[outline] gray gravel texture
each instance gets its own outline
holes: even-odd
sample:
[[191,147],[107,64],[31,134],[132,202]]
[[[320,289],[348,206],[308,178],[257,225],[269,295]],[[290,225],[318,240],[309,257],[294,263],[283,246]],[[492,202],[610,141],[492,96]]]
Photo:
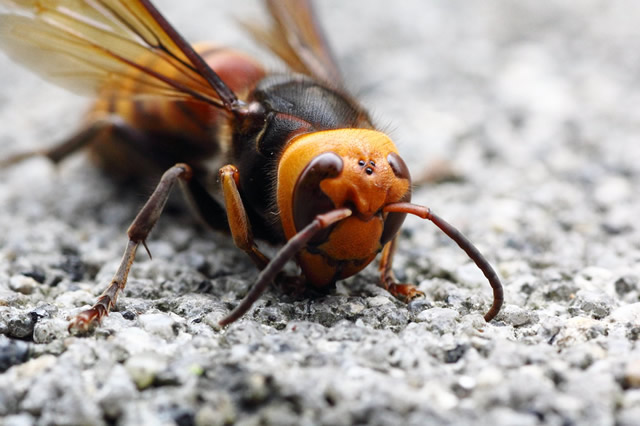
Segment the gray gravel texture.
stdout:
[[[251,263],[226,236],[202,230],[176,199],[147,242],[154,260],[140,253],[116,310],[88,337],[72,337],[65,331],[69,318],[91,303],[110,280],[126,242],[125,230],[151,188],[119,189],[80,154],[57,167],[37,158],[0,172],[0,415],[4,425],[55,424],[242,424],[352,424],[631,425],[640,423],[640,231],[638,227],[640,170],[640,3],[621,0],[500,0],[485,2],[415,0],[403,1],[322,1],[318,10],[352,89],[396,140],[415,177],[424,179],[435,170],[449,170],[449,179],[417,186],[414,201],[428,205],[466,233],[496,267],[505,283],[506,305],[496,320],[487,325],[482,318],[490,303],[490,290],[482,276],[461,251],[430,224],[413,218],[405,222],[395,268],[401,279],[417,283],[428,297],[407,306],[376,286],[375,264],[326,295],[295,298],[274,290],[267,293],[244,318],[221,331],[215,324],[246,292],[258,275]],[[0,145],[3,155],[23,149],[50,145],[77,129],[88,101],[48,85],[2,57],[0,61]],[[165,0],[159,5],[189,40],[211,39],[246,49],[276,69],[280,64],[250,41],[229,16],[259,19],[265,16],[255,2],[190,1],[177,3]]]

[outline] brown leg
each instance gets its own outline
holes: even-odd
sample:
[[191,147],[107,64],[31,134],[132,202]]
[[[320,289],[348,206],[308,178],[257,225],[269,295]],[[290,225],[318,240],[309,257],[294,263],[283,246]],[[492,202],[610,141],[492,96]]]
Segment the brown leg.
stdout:
[[235,309],[219,322],[219,326],[225,326],[235,321],[245,314],[280,272],[286,263],[306,246],[309,241],[319,232],[335,223],[348,217],[353,213],[349,208],[340,208],[316,216],[313,221],[287,241],[287,242],[268,264],[260,273],[256,282],[249,292]]
[[407,303],[412,300],[418,297],[424,297],[424,293],[418,289],[414,284],[398,284],[392,269],[393,256],[396,248],[396,242],[398,237],[396,236],[389,242],[384,247],[379,267],[379,271],[381,272],[381,286],[391,293],[395,297]]
[[0,160],[0,168],[8,167],[30,158],[40,156],[46,157],[56,164],[65,158],[94,141],[98,139],[101,135],[113,132],[123,132],[127,134],[134,132],[122,119],[114,115],[109,115],[93,121],[88,125],[69,138],[47,149],[33,150],[15,154],[7,158]]
[[260,270],[264,269],[269,262],[269,260],[257,247],[253,238],[250,224],[241,198],[238,189],[238,185],[239,173],[236,167],[232,165],[226,165],[221,168],[219,172],[222,187],[229,226],[235,245],[247,253]]
[[93,307],[78,314],[70,323],[69,330],[86,331],[93,324],[100,321],[110,310],[115,305],[119,291],[124,289],[131,266],[134,260],[137,248],[142,243],[147,248],[145,242],[149,234],[156,223],[165,205],[174,184],[180,179],[187,181],[191,178],[191,168],[185,164],[177,164],[164,173],[155,190],[140,211],[128,229],[129,240],[119,267],[111,282]]

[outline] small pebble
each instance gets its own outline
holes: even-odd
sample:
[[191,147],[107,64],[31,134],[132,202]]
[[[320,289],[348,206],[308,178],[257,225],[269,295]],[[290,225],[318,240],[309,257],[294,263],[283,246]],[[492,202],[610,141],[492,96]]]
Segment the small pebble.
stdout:
[[166,368],[167,364],[160,354],[149,352],[132,355],[125,363],[125,367],[135,385],[141,390],[148,388],[154,381],[154,380],[159,373]]
[[11,277],[9,281],[9,286],[12,290],[23,294],[28,295],[32,294],[39,286],[39,284],[34,278],[22,275],[17,275]]
[[13,366],[24,362],[28,359],[29,351],[29,344],[23,341],[9,338],[5,336],[0,335],[0,374]]
[[640,388],[640,358],[630,361],[626,366],[624,372],[624,381],[625,385],[631,388]]

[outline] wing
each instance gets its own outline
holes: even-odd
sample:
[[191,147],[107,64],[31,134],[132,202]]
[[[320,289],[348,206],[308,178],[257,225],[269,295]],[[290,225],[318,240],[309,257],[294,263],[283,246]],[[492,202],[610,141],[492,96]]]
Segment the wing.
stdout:
[[12,12],[0,14],[0,46],[14,60],[25,65],[49,81],[77,92],[94,94],[110,88],[119,88],[121,93],[134,96],[151,95],[182,99],[196,99],[233,111],[238,101],[235,95],[206,64],[187,42],[182,38],[148,0],[0,0],[0,4],[7,6]]
[[270,28],[265,28],[250,24],[245,25],[257,41],[265,45],[287,63],[292,70],[306,74],[337,87],[342,87],[342,78],[336,61],[315,16],[310,0],[266,0],[266,4],[274,22]]

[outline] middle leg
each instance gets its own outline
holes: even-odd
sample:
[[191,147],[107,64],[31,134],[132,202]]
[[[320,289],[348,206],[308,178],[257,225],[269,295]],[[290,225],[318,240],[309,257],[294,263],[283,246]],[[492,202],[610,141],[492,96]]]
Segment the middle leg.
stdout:
[[191,178],[191,168],[185,164],[176,164],[164,173],[155,190],[135,218],[128,230],[129,241],[118,269],[107,289],[102,293],[98,300],[90,309],[83,311],[71,320],[69,330],[87,331],[92,324],[99,323],[102,318],[107,315],[116,302],[118,295],[125,287],[130,269],[133,263],[138,246],[142,244],[150,255],[145,242],[148,236],[161,214],[174,184],[180,179],[187,181]]

